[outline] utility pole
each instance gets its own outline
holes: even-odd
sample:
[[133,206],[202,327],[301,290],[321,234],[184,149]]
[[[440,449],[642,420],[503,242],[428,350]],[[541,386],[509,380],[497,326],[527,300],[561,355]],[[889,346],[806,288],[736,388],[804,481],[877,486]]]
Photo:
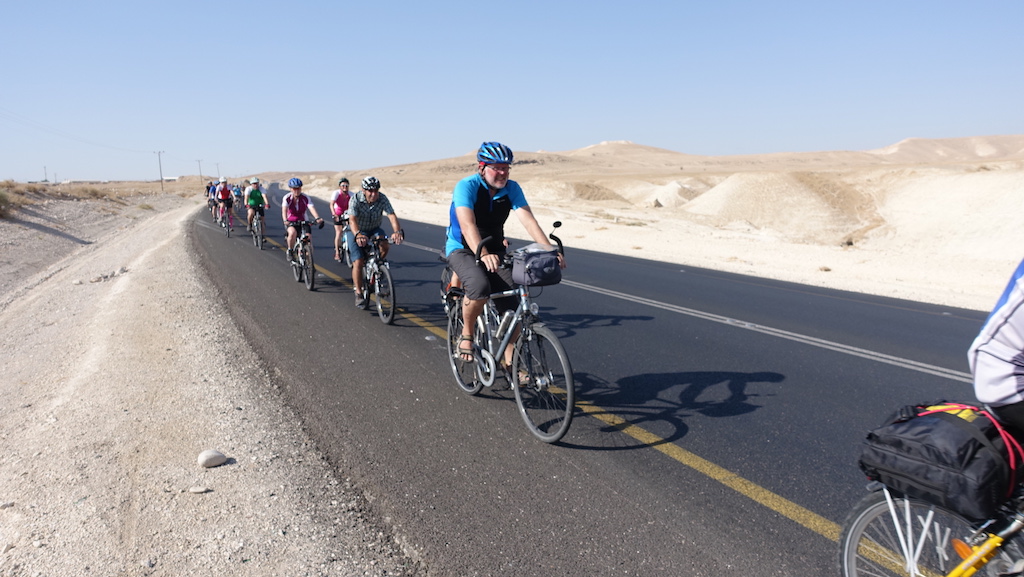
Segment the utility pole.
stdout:
[[219,163],[216,163],[217,170],[217,174],[218,178],[219,179],[221,175],[220,174]]
[[201,164],[201,160],[197,160],[197,161],[199,168],[199,173],[200,183],[202,184],[203,177],[202,172]]
[[160,174],[161,193],[164,193],[164,181],[162,173],[162,163],[161,156],[164,151],[156,151],[153,153],[158,155],[158,163]]
[[48,179],[47,168],[44,164],[44,182],[48,182]]

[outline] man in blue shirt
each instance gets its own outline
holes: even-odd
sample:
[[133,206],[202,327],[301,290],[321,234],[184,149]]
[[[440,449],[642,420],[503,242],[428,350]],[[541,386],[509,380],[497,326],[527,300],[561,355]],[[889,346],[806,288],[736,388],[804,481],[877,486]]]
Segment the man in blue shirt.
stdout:
[[[532,212],[518,183],[509,179],[510,167],[513,161],[513,152],[506,146],[496,142],[484,142],[477,153],[478,167],[477,173],[459,181],[454,188],[445,251],[448,264],[462,284],[465,294],[463,302],[463,331],[458,347],[461,361],[473,361],[473,330],[490,294],[512,288],[511,270],[499,268],[507,246],[504,234],[504,223],[513,211],[534,242],[547,245],[548,240]],[[500,312],[514,309],[517,303],[511,297],[494,301]],[[480,264],[476,260],[475,251],[483,239],[491,237],[481,252]],[[511,364],[511,347],[504,354],[506,366]],[[559,265],[565,269],[564,259],[559,255]]]

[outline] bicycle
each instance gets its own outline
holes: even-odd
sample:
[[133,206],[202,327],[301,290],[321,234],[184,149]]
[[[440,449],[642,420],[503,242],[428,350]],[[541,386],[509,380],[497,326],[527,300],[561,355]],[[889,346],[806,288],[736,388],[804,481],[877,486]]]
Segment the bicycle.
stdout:
[[232,228],[229,223],[229,219],[227,214],[228,210],[226,206],[222,204],[219,208],[219,214],[218,223],[224,230],[226,237],[230,238]]
[[350,232],[350,226],[347,220],[344,221],[341,241],[338,250],[341,256],[341,261],[350,269],[352,268],[353,264],[352,256],[348,248],[348,244],[345,239],[345,235]]
[[[363,271],[363,290],[361,295],[364,304],[361,308],[365,309],[369,300],[369,292],[374,293],[378,317],[386,324],[393,324],[395,312],[395,291],[389,263],[381,254],[379,244],[387,238],[379,234],[370,238],[363,251],[365,261]],[[346,250],[346,262],[350,262],[350,256]]]
[[[569,429],[574,414],[575,388],[573,373],[567,353],[555,334],[540,321],[538,305],[531,300],[530,287],[517,283],[512,289],[491,294],[477,322],[473,344],[473,361],[462,361],[459,346],[463,330],[462,301],[465,293],[462,288],[451,284],[453,271],[447,266],[442,273],[441,297],[447,317],[447,350],[450,364],[457,384],[466,393],[476,395],[485,387],[491,387],[495,382],[498,365],[496,359],[503,358],[504,352],[514,337],[512,365],[502,368],[513,390],[520,415],[531,433],[544,442],[551,443],[559,441]],[[515,296],[518,300],[517,308],[500,316],[492,299]],[[557,243],[559,254],[565,253],[560,239],[552,233],[548,236]],[[482,247],[490,239],[484,239],[475,253],[479,263]],[[509,252],[502,266],[508,266],[513,256]],[[562,224],[556,221],[553,226],[557,228]]]
[[315,290],[315,270],[311,237],[311,226],[316,222],[305,220],[299,222],[300,228],[299,234],[291,253],[290,263],[295,280],[299,282],[305,282],[306,289],[310,291]]
[[264,218],[266,217],[260,215],[258,210],[254,215],[252,225],[250,229],[254,246],[256,246],[259,250],[263,250],[265,241],[264,232]]
[[893,575],[967,577],[985,567],[985,575],[1021,575],[1024,570],[1024,536],[1020,533],[1024,526],[1024,489],[1018,486],[1012,497],[1003,505],[996,517],[980,522],[973,522],[956,513],[937,505],[902,495],[876,482],[869,487],[873,491],[857,503],[844,521],[839,543],[839,567],[841,575],[848,577]]
[[859,501],[844,520],[839,540],[839,571],[845,577],[893,575],[967,577],[984,568],[987,576],[1024,575],[1024,486],[1017,483],[1018,464],[1024,452],[1016,438],[986,409],[964,403],[944,402],[901,407],[881,426],[869,431],[858,464],[870,480],[870,494]]

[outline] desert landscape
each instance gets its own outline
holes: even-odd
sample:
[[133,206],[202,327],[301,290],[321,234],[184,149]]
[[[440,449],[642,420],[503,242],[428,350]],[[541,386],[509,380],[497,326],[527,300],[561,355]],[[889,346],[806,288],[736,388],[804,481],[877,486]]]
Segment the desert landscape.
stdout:
[[[428,572],[411,536],[399,535],[373,510],[372,497],[327,464],[280,397],[275,384],[217,298],[190,252],[186,229],[205,202],[200,190],[209,176],[194,175],[167,182],[72,183],[31,186],[0,182],[0,323],[0,339],[5,355],[0,401],[0,575],[166,574],[175,575],[422,575]],[[624,142],[605,142],[569,152],[518,152],[513,172],[542,222],[560,219],[567,248],[611,251],[650,259],[984,311],[991,307],[1024,252],[1024,231],[1012,221],[1024,189],[1024,135],[941,140],[910,139],[873,151],[776,154],[736,157],[701,157]],[[452,185],[475,168],[470,150],[462,157],[364,170],[260,173],[275,191],[292,175],[304,179],[310,194],[326,200],[339,177],[377,176],[402,219],[445,224]],[[197,465],[197,455],[211,448],[225,453],[229,463],[212,469]],[[209,342],[238,353],[230,364],[208,363]]]
[[[1013,214],[1024,200],[1024,135],[939,140],[909,139],[878,150],[858,152],[787,153],[728,157],[695,156],[624,142],[605,142],[565,153],[517,152],[512,178],[520,183],[541,222],[559,219],[565,223],[563,238],[570,246],[814,285],[988,311],[1017,263],[1024,257],[1024,230],[1004,215]],[[366,175],[376,176],[401,217],[446,225],[452,185],[473,170],[473,156],[361,171],[306,175],[309,192],[327,200],[338,176],[348,176],[354,183]],[[510,234],[524,235],[513,218]],[[265,178],[284,180],[289,175],[268,173]]]

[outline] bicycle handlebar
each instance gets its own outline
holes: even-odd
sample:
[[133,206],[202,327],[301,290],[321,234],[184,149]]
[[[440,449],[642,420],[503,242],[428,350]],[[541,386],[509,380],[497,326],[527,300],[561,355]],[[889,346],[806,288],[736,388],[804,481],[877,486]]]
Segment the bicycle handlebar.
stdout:
[[[477,264],[481,263],[482,251],[487,242],[494,238],[493,236],[489,236],[483,239],[482,239],[477,248],[475,254]],[[562,240],[552,232],[548,236],[557,244],[557,253],[564,255],[564,246]],[[511,257],[506,252],[506,256],[502,264],[505,265],[510,261]],[[555,221],[554,228],[557,228],[561,226],[561,221]]]

